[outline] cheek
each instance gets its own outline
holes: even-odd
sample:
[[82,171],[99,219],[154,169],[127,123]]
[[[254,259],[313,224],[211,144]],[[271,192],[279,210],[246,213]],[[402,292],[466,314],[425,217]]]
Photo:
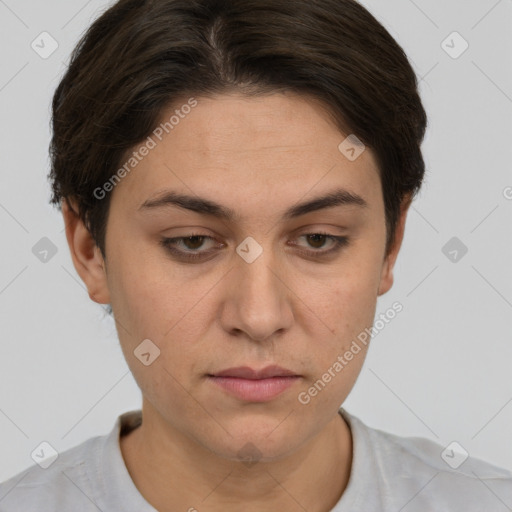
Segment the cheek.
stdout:
[[159,293],[161,284],[153,279],[151,275],[151,266],[134,260],[118,259],[115,268],[109,277],[109,286],[111,293],[112,308],[117,319],[124,325],[130,333],[137,338],[141,336],[147,337],[158,332],[150,327],[155,327],[154,316],[158,313],[155,307],[162,306],[160,302],[155,300]]
[[[176,408],[189,398],[183,386],[195,364],[195,340],[201,339],[202,322],[196,322],[191,314],[194,305],[197,301],[190,289],[182,285],[179,277],[171,275],[171,266],[168,274],[164,275],[157,265],[148,261],[134,265],[133,259],[129,264],[125,262],[119,264],[111,277],[112,287],[116,290],[112,297],[112,306],[118,325],[117,329],[121,347],[126,361],[137,383],[144,395],[153,403],[158,403],[160,397],[166,397],[166,405]],[[145,365],[142,353],[149,353],[149,364]],[[139,347],[145,346],[144,352]]]
[[205,332],[209,325],[207,317],[211,316],[214,307],[211,291],[220,276],[205,275],[192,280],[180,267],[164,259],[148,256],[128,259],[118,259],[109,278],[112,308],[119,325],[117,330],[125,356],[129,361],[133,360],[133,369],[142,376],[139,360],[134,360],[133,351],[146,339],[150,340],[161,350],[157,362],[162,364],[178,378],[186,374],[194,364],[197,355],[198,345],[206,337]]
[[323,299],[328,318],[332,321],[335,331],[341,335],[345,341],[373,323],[376,307],[377,296],[380,279],[380,263],[374,252],[366,252],[361,251],[353,255],[353,261],[348,261],[339,275],[333,278],[329,290],[329,296]]
[[117,318],[131,328],[135,335],[146,337],[154,336],[159,337],[170,328],[176,319],[185,315],[193,302],[194,290],[187,286],[183,274],[178,267],[165,260],[163,256],[157,253],[160,249],[154,248],[150,251],[142,247],[140,251],[125,252],[121,250],[114,254],[112,268],[109,274],[109,284],[112,306]]

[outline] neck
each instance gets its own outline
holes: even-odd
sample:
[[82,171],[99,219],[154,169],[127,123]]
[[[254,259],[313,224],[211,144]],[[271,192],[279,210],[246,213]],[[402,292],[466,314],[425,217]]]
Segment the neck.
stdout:
[[169,512],[178,510],[220,512],[239,511],[241,503],[246,512],[266,510],[322,512],[329,512],[340,499],[348,483],[352,461],[352,437],[346,421],[338,414],[315,436],[309,439],[293,452],[277,460],[250,463],[230,460],[219,456],[181,432],[169,426],[147,406],[143,410],[143,424],[120,440],[121,450],[129,473],[139,491],[152,506],[161,512]]

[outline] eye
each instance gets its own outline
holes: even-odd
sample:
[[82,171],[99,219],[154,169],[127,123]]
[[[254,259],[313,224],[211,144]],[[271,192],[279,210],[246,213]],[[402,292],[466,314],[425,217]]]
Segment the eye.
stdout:
[[[215,251],[196,251],[204,246],[205,240],[213,240],[213,238],[205,235],[195,234],[190,234],[189,236],[172,238],[163,238],[160,243],[165,249],[178,258],[188,260],[192,260],[203,259],[213,253]],[[185,247],[186,250],[178,249],[175,247],[181,247]]]
[[[164,238],[160,241],[160,245],[162,246],[176,258],[185,261],[206,260],[218,250],[216,248],[204,250],[199,250],[205,246],[205,242],[215,240],[211,237],[206,235],[192,233],[186,237]],[[299,238],[304,238],[313,249],[299,249],[299,253],[311,257],[318,258],[324,256],[333,255],[341,251],[342,248],[348,245],[349,241],[348,237],[342,236],[336,236],[326,233],[310,233],[299,236]],[[330,242],[330,249],[318,250],[325,246],[326,242]],[[291,245],[301,248],[301,246],[293,242]],[[218,244],[217,248],[225,247],[225,244]]]
[[[310,233],[299,236],[299,238],[305,238],[310,245],[315,249],[318,249],[325,246],[326,241],[330,241],[331,249],[321,250],[300,250],[301,253],[314,257],[320,257],[329,255],[333,255],[341,251],[342,248],[348,245],[349,241],[348,237],[344,236],[337,236],[326,233]],[[291,245],[297,245],[296,243]]]

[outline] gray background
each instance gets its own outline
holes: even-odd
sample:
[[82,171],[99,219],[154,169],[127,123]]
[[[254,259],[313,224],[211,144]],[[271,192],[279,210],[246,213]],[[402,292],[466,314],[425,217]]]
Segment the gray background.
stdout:
[[[398,299],[405,309],[375,337],[361,376],[344,407],[371,426],[403,435],[427,437],[445,446],[456,440],[472,455],[512,470],[512,383],[511,379],[512,345],[511,327],[512,311],[512,210],[511,135],[512,91],[511,44],[512,0],[449,1],[367,0],[362,3],[388,28],[410,57],[421,80],[421,92],[430,120],[424,150],[428,171],[425,184],[409,215],[403,247],[397,262],[394,288],[378,301],[377,314],[386,310]],[[46,0],[0,0],[0,144],[0,223],[1,229],[0,302],[2,339],[0,345],[0,481],[33,464],[30,454],[43,440],[62,451],[90,437],[108,432],[120,412],[140,407],[141,396],[119,349],[113,321],[90,299],[71,262],[60,214],[47,203],[50,196],[48,182],[49,102],[77,38],[108,4],[99,0]],[[44,30],[50,33],[60,46],[48,59],[41,58],[30,46]],[[468,50],[455,60],[440,45],[455,30],[470,44]],[[45,236],[56,245],[57,254],[42,263],[31,250]],[[441,250],[455,236],[468,248],[467,254],[454,263]],[[447,42],[457,50],[462,46],[452,38]]]

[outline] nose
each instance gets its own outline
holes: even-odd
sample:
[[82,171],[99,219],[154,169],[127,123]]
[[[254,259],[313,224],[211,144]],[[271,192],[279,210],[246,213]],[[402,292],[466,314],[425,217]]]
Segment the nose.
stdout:
[[257,341],[262,341],[280,334],[291,328],[294,320],[293,307],[293,300],[294,294],[287,282],[286,272],[270,257],[270,250],[265,250],[254,262],[248,263],[241,258],[235,263],[235,267],[230,271],[226,288],[221,316],[221,322],[224,329],[231,334],[238,335],[242,332],[251,339]]

